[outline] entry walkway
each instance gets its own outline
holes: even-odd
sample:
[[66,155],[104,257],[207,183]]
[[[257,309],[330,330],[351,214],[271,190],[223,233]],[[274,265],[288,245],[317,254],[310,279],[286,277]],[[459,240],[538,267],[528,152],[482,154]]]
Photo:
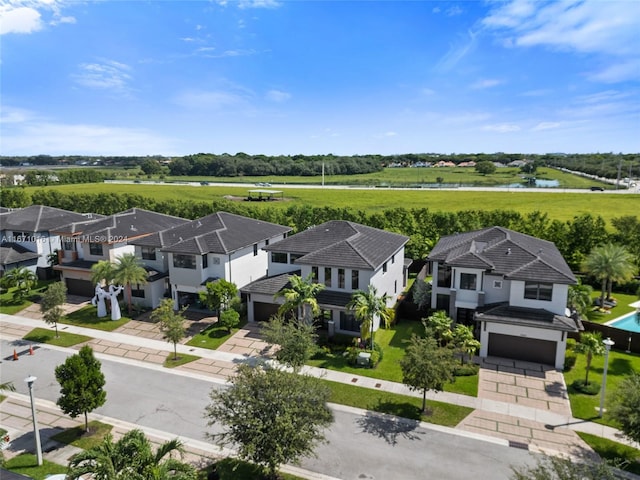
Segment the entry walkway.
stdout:
[[[428,392],[427,399],[473,408],[475,412],[466,418],[457,428],[463,430],[506,439],[514,444],[535,451],[570,454],[576,448],[583,448],[586,446],[573,431],[583,431],[619,442],[634,445],[624,439],[618,431],[610,427],[575,419],[571,416],[567,400],[563,399],[566,409],[554,405],[561,401],[547,401],[547,405],[554,404],[553,408],[542,408],[540,403],[528,404],[517,399],[527,399],[531,395],[538,395],[545,382],[522,384],[527,378],[509,380],[488,364],[481,372],[479,397],[474,397],[447,392]],[[225,382],[234,373],[236,366],[241,363],[268,362],[270,358],[256,354],[265,352],[261,344],[239,346],[246,341],[257,342],[255,326],[250,326],[234,336],[230,342],[236,348],[246,348],[245,353],[220,350],[213,350],[177,344],[177,352],[202,357],[197,361],[178,367],[174,371],[203,376]],[[121,361],[142,362],[159,365],[173,349],[172,345],[163,341],[115,332],[108,332],[75,326],[58,324],[61,331],[86,335],[93,338],[89,343],[98,353],[118,357]],[[421,397],[421,392],[414,392],[403,384],[352,374],[314,367],[304,367],[303,372],[320,378],[361,387],[416,397]],[[0,330],[2,337],[9,339],[20,339],[33,328],[45,326],[41,320],[0,314]],[[486,393],[491,390],[490,383],[495,381],[495,391],[504,394],[505,388],[500,386],[511,384],[524,388],[525,395],[518,395],[522,390],[513,388],[513,397],[495,397]],[[529,379],[541,381],[538,377]]]

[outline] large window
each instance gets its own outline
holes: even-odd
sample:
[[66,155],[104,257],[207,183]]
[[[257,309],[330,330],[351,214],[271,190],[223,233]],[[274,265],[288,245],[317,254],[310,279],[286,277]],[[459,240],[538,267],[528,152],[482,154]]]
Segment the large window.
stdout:
[[438,264],[438,268],[437,287],[451,287],[451,273],[452,275],[451,267],[444,265]]
[[286,264],[288,262],[288,258],[286,253],[276,252],[272,252],[271,255],[271,259],[272,263],[282,263]]
[[330,288],[332,285],[332,268],[328,267],[324,267],[324,285]]
[[132,297],[143,298],[145,298],[145,293],[144,288],[142,288],[140,284],[136,284],[134,287],[132,284],[131,293]]
[[202,268],[204,269],[208,268],[208,256],[209,255],[205,254],[203,255],[202,256]]
[[527,299],[547,301],[552,301],[552,295],[553,285],[549,283],[531,282],[525,282],[524,298]]
[[359,271],[357,270],[352,270],[351,273],[351,289],[354,290],[358,290],[359,288]]
[[89,253],[92,255],[98,256],[102,256],[103,254],[103,248],[102,244],[98,243],[89,243]]
[[179,254],[173,254],[173,265],[175,268],[192,269],[196,269],[195,255]]
[[352,313],[349,313],[342,311],[340,313],[340,329],[342,330],[354,332],[360,332],[360,322],[357,321]]
[[339,268],[338,271],[338,288],[343,289],[345,288],[345,269],[341,268]]
[[476,290],[477,274],[461,273],[460,278],[460,289],[465,290]]
[[319,269],[317,266],[312,266],[312,280],[314,283],[318,283]]
[[154,247],[142,246],[141,249],[141,253],[142,259],[147,260],[156,260],[156,250]]

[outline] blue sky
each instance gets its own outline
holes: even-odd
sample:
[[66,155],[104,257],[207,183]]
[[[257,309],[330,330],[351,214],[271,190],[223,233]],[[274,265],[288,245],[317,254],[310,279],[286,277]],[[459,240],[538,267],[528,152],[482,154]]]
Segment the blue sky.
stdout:
[[112,155],[181,155],[201,152],[267,154],[356,154],[513,152],[518,153],[575,152],[640,152],[640,1],[495,2],[348,1],[116,1],[0,0],[1,96],[0,152],[4,155],[63,154]]

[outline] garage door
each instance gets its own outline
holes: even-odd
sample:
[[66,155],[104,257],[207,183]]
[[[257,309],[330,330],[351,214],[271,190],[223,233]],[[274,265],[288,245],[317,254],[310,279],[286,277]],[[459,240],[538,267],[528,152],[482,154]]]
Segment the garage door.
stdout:
[[254,314],[254,321],[269,321],[270,317],[278,312],[279,304],[274,304],[259,302],[253,302]]
[[489,333],[488,355],[546,364],[555,365],[556,349],[556,342],[494,333]]
[[77,279],[66,278],[67,293],[71,295],[76,295],[88,297],[93,297],[95,294],[95,286],[92,285],[90,281]]

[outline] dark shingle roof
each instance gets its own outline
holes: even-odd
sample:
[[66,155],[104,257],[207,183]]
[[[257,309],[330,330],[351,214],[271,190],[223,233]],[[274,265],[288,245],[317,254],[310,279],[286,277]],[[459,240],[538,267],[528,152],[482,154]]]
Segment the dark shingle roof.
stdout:
[[81,234],[81,239],[99,243],[112,243],[117,239],[123,239],[127,241],[189,222],[185,219],[138,208],[133,208],[101,219],[72,223],[56,229],[56,233],[67,235]]
[[209,215],[131,242],[135,245],[155,247],[173,253],[199,254],[210,253],[227,254],[260,242],[278,235],[283,235],[291,230],[292,228],[225,212],[218,212]]
[[535,309],[520,307],[515,307],[503,304],[489,309],[481,313],[477,313],[475,317],[475,321],[488,321],[492,322],[557,330],[575,332],[583,330],[582,323],[569,317],[558,315],[542,309]]
[[85,215],[52,207],[37,205],[27,207],[11,211],[2,215],[2,229],[29,232],[47,232],[72,222],[84,221],[88,218]]
[[36,253],[16,243],[7,242],[0,245],[0,265],[9,265],[20,262],[36,259],[40,256]]
[[347,221],[336,220],[327,222],[299,233],[265,248],[266,251],[286,252],[303,255],[296,260],[296,264],[309,264],[375,270],[406,244],[409,238],[402,235],[370,227]]
[[507,229],[502,227],[491,227],[480,230],[442,237],[428,256],[428,260],[440,262],[450,266],[479,268],[501,275],[508,279],[543,281],[562,284],[576,284],[575,277],[554,243]]

